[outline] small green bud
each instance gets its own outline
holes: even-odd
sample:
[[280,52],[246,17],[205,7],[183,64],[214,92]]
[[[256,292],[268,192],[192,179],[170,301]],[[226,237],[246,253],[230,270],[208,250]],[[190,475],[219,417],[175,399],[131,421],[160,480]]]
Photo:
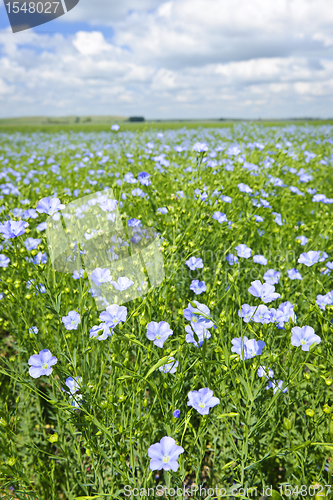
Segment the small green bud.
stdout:
[[56,432],[50,436],[48,440],[49,440],[50,443],[54,443],[58,441],[58,435]]
[[323,407],[323,412],[326,412],[324,413],[329,414],[331,412],[332,408],[327,404],[326,403]]
[[291,430],[293,427],[293,420],[292,418],[288,418],[284,417],[283,420],[283,425],[286,430]]
[[305,413],[310,417],[313,417],[315,412],[314,411],[313,409],[307,409]]

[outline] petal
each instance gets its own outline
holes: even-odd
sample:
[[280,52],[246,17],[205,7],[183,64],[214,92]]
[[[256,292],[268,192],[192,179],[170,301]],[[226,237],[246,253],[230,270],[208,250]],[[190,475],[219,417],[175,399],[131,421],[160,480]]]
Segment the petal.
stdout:
[[152,459],[150,462],[150,468],[152,471],[157,470],[161,470],[165,464],[163,462],[161,459]]
[[56,357],[55,356],[51,356],[53,357],[48,361],[48,365],[51,366],[55,365],[57,362],[58,361]]
[[42,371],[44,371],[39,367],[31,366],[29,370],[29,372],[30,376],[34,378],[38,378],[42,375]]
[[207,402],[207,406],[212,407],[213,407],[219,404],[220,403],[220,399],[216,397],[213,397]]
[[175,444],[175,440],[172,438],[168,436],[166,436],[162,438],[160,442],[163,455],[169,455],[171,451]]
[[163,456],[162,450],[162,447],[160,443],[156,443],[152,445],[151,445],[148,450],[148,454],[149,458],[154,459],[160,459],[161,461],[161,457]]
[[178,469],[179,465],[177,461],[175,460],[170,460],[170,462],[168,464],[171,470],[173,470],[175,473]]
[[39,354],[34,354],[36,355],[33,355],[29,358],[28,363],[30,365],[37,367],[41,366],[43,363]]
[[172,450],[171,450],[169,455],[170,459],[170,462],[178,459],[179,455],[183,453],[185,450],[181,446],[175,445]]

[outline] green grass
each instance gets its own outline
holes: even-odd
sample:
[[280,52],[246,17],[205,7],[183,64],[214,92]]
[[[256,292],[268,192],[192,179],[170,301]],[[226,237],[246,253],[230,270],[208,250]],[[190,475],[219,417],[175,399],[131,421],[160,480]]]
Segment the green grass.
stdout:
[[[262,125],[267,127],[276,126],[283,127],[290,124],[303,125],[307,124],[317,126],[328,124],[333,124],[333,120],[259,120],[189,120],[147,120],[144,122],[128,122],[128,118],[113,116],[107,117],[81,117],[79,123],[76,122],[76,117],[68,117],[58,118],[34,117],[6,119],[0,119],[0,131],[9,133],[18,132],[23,133],[44,132],[55,133],[63,131],[66,132],[103,132],[110,131],[110,127],[113,123],[117,123],[121,125],[121,130],[135,131],[162,130],[177,130],[185,127],[193,129],[201,128],[217,128],[232,127],[236,124],[246,123],[251,124]],[[91,118],[91,121],[86,120]]]

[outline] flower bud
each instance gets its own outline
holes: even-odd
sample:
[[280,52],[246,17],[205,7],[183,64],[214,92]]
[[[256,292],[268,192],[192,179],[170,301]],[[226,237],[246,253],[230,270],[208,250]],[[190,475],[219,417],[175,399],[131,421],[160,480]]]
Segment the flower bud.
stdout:
[[293,427],[293,419],[291,418],[284,417],[283,420],[283,425],[286,430],[290,431]]
[[330,413],[332,408],[327,404],[326,403],[323,407],[323,413],[324,411],[327,415],[328,414]]
[[313,409],[307,409],[305,413],[310,417],[313,417],[315,412],[314,411]]
[[48,440],[49,440],[50,443],[54,443],[58,441],[58,435],[56,432],[50,436]]

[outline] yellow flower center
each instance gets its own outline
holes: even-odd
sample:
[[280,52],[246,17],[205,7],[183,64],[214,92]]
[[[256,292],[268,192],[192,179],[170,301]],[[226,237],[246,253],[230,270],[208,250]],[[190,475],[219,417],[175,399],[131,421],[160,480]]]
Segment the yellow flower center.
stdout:
[[168,463],[170,461],[170,457],[168,456],[164,456],[163,458],[163,462],[166,463]]
[[303,345],[307,344],[306,343],[306,340],[303,339],[299,342]]
[[205,403],[201,402],[200,404],[199,402],[199,407],[201,408],[205,408],[206,404],[205,406]]
[[198,320],[198,318],[194,316],[192,319],[192,320],[195,324]]
[[43,369],[47,369],[48,367],[47,363],[44,363],[42,366]]
[[161,337],[161,335],[157,334],[156,337],[156,339],[160,339]]

